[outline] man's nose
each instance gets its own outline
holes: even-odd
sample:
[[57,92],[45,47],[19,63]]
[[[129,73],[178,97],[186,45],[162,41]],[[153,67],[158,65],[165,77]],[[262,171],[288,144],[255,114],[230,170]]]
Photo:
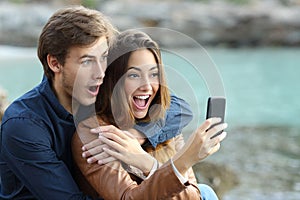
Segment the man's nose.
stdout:
[[93,78],[96,79],[103,79],[105,75],[106,65],[106,64],[100,62],[96,64],[93,69]]

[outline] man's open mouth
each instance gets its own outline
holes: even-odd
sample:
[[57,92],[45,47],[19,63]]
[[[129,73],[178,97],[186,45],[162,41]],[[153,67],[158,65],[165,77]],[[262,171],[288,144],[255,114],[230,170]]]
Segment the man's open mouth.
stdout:
[[99,89],[99,85],[95,85],[97,86],[89,86],[88,89],[90,93],[96,96],[98,93]]

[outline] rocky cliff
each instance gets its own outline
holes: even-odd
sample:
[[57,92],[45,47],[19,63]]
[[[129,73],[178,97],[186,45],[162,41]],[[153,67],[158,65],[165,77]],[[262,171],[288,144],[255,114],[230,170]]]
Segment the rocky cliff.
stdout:
[[[172,29],[188,35],[203,45],[222,45],[234,47],[245,46],[264,46],[275,45],[296,46],[300,45],[300,0],[279,1],[255,0],[249,0],[244,4],[232,4],[230,0],[224,1],[160,1],[155,0],[147,1],[128,0],[126,1],[102,1],[94,3],[95,8],[101,11],[110,17],[114,24],[120,29],[147,27],[162,27]],[[37,38],[44,24],[53,12],[64,5],[57,3],[42,3],[12,4],[5,1],[0,4],[0,44],[24,46],[35,46],[37,42]],[[169,37],[168,45],[175,46],[181,46],[185,45]],[[289,5],[281,3],[290,1]]]

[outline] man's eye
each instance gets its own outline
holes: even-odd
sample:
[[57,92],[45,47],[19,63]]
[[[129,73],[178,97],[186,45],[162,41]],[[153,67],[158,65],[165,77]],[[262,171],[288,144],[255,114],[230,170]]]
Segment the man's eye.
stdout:
[[92,62],[92,60],[83,60],[82,63],[84,65],[90,65]]
[[107,54],[102,56],[101,55],[100,62],[104,62],[108,60],[107,59],[108,55]]

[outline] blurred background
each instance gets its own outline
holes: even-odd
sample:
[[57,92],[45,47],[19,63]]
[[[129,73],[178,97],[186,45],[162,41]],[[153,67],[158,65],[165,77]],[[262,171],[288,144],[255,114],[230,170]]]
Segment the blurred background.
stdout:
[[[9,103],[39,83],[42,77],[42,67],[36,55],[37,40],[42,28],[50,16],[58,9],[73,4],[80,4],[100,11],[107,15],[119,30],[131,28],[145,28],[142,30],[161,30],[151,32],[163,49],[163,60],[167,67],[168,81],[172,91],[189,102],[195,112],[195,118],[185,130],[186,137],[205,119],[207,97],[211,95],[225,95],[227,99],[226,121],[229,125],[227,138],[222,144],[221,150],[194,168],[199,182],[205,182],[214,187],[222,200],[237,199],[251,199],[296,200],[300,199],[300,60],[300,0],[150,0],[8,0],[0,0],[0,117]],[[208,80],[203,71],[205,67],[209,67],[208,73],[214,73],[218,79]],[[218,90],[211,89],[214,81],[220,86]]]

